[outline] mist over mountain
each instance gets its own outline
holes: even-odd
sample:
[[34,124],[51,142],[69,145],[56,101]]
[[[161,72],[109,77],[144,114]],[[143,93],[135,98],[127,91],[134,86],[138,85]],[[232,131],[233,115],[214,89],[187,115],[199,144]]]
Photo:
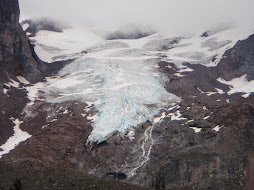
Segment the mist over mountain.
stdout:
[[174,0],[169,1],[165,0],[153,1],[137,0],[139,1],[131,0],[130,1],[118,0],[120,1],[112,0],[103,1],[99,0],[92,1],[86,0],[76,0],[71,2],[58,0],[52,1],[47,0],[42,2],[38,0],[25,0],[20,2],[21,8],[21,20],[28,18],[44,17],[47,16],[68,21],[73,24],[92,25],[96,25],[106,27],[114,27],[118,28],[125,24],[147,25],[152,27],[156,30],[173,33],[182,33],[183,31],[196,32],[197,28],[201,31],[218,24],[219,23],[232,22],[243,25],[253,25],[252,20],[254,14],[251,8],[254,4],[251,0],[242,1],[234,0],[231,1],[225,0],[204,1],[200,0],[191,1],[187,0],[180,1]]

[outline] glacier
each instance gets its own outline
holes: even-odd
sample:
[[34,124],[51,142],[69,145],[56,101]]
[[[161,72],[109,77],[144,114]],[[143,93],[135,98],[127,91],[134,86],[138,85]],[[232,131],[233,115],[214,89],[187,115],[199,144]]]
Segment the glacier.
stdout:
[[[58,34],[42,31],[38,36],[33,38],[38,40],[35,45],[36,46],[60,48],[58,44],[63,44],[64,51],[53,52],[48,50],[47,48],[42,51],[37,50],[38,55],[45,54],[50,60],[59,61],[71,58],[76,60],[65,67],[55,76],[47,79],[47,82],[41,86],[30,88],[43,92],[41,96],[45,97],[45,101],[53,103],[59,103],[76,100],[84,102],[95,107],[97,111],[96,115],[90,115],[86,118],[91,119],[93,130],[88,139],[88,142],[102,142],[115,132],[119,132],[125,134],[132,130],[138,125],[148,120],[153,121],[154,116],[158,114],[166,106],[180,101],[181,99],[173,94],[167,92],[164,86],[168,79],[159,69],[158,62],[164,61],[173,63],[177,69],[174,75],[178,77],[185,77],[180,72],[190,72],[194,71],[183,64],[187,62],[194,64],[200,64],[210,67],[216,66],[225,51],[231,47],[240,39],[245,39],[250,33],[248,28],[242,32],[242,29],[237,27],[226,28],[211,30],[204,36],[199,33],[175,37],[169,36],[164,36],[158,33],[150,36],[138,39],[126,39],[106,40],[97,34],[88,30],[83,33],[79,32],[77,37],[77,31],[71,32],[71,29],[67,30],[67,38],[62,38],[62,34]],[[81,34],[90,34],[85,38],[80,38]],[[73,41],[72,35],[76,36]],[[54,42],[49,39],[55,38]],[[214,62],[212,58],[216,58]]]
[[92,121],[93,130],[88,139],[88,142],[101,142],[107,139],[113,132],[119,132],[124,134],[129,130],[136,127],[139,124],[148,120],[152,120],[154,115],[158,114],[160,110],[166,105],[179,101],[180,98],[166,91],[164,85],[167,79],[164,75],[157,70],[158,58],[146,55],[146,50],[141,50],[138,48],[128,48],[129,46],[123,42],[122,43],[105,41],[105,42],[91,48],[90,53],[81,57],[65,67],[61,70],[56,77],[48,79],[47,83],[39,90],[45,93],[46,101],[53,103],[59,103],[72,100],[77,100],[92,103],[95,107],[97,112]]

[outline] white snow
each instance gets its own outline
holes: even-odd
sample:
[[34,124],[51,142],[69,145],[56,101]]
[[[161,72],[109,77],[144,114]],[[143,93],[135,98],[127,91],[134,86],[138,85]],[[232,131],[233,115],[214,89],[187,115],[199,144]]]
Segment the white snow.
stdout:
[[31,37],[31,39],[36,41],[35,46],[35,50],[38,55],[42,60],[47,62],[51,62],[59,60],[64,60],[64,56],[72,54],[79,53],[84,50],[88,47],[97,43],[103,41],[103,38],[97,34],[90,28],[77,27],[70,29],[66,29],[62,32],[58,32],[46,31],[43,30],[38,32],[35,37]]
[[230,81],[227,81],[221,78],[218,78],[217,81],[222,82],[220,83],[226,84],[230,86],[230,90],[228,92],[229,95],[240,92],[247,93],[245,94],[254,92],[254,80],[250,81],[249,82],[246,78],[246,75],[244,75],[238,78],[235,78]]
[[130,140],[134,140],[135,138],[135,134],[134,130],[130,130],[127,135],[127,139],[128,137]]
[[29,80],[28,82],[26,78],[25,80],[25,78],[21,76],[17,76],[17,77],[20,82],[21,83],[26,84],[30,84]]
[[211,130],[213,130],[217,132],[224,126],[221,127],[218,125]]
[[218,92],[206,92],[207,96],[210,96],[216,94]]
[[241,97],[247,98],[252,94],[250,93],[246,93],[240,96],[243,96]]
[[164,118],[165,118],[166,115],[164,111],[160,117],[157,117],[153,119],[153,123],[158,123],[159,122]]
[[23,24],[22,27],[24,31],[30,26],[27,22],[26,24]]
[[197,133],[201,132],[202,128],[193,127],[189,127],[195,131],[195,133]]
[[20,83],[12,79],[9,80],[12,80],[8,83],[5,83],[3,84],[9,87],[19,88]]
[[186,124],[187,124],[194,121],[195,120],[190,120],[185,123]]
[[175,73],[174,75],[179,77],[183,77],[187,75],[183,75],[179,73]]
[[3,90],[4,94],[9,95],[7,94],[9,90],[5,88],[3,88]]
[[168,108],[168,111],[171,111],[176,108],[179,109],[181,107],[179,105],[175,105],[175,106]]
[[32,136],[27,133],[27,132],[22,131],[19,127],[21,123],[24,123],[18,119],[14,120],[13,118],[13,123],[15,124],[14,129],[14,135],[7,140],[5,144],[1,145],[0,148],[4,150],[2,151],[0,151],[0,157],[1,159],[2,155],[9,153],[12,150],[21,142],[26,140]]
[[203,120],[207,120],[210,116],[207,116],[203,118]]
[[171,121],[176,120],[180,121],[181,120],[187,120],[187,118],[180,117],[182,116],[182,115],[178,109],[175,113],[172,113],[167,116],[170,116],[171,117]]
[[49,122],[52,122],[57,121],[57,119],[54,119]]
[[190,72],[194,71],[194,70],[188,67],[185,68],[178,71],[178,72],[182,73],[180,72]]
[[35,85],[25,87],[25,89],[26,89],[28,93],[27,96],[28,94],[28,98],[30,101],[31,102],[27,105],[33,105],[35,100],[38,100],[39,99],[38,95],[39,96],[38,92],[40,92],[38,91],[44,87],[44,83],[42,82],[41,82],[34,84]]
[[199,91],[200,91],[201,94],[205,94],[204,90],[203,92],[198,86],[197,89]]
[[[210,36],[203,38],[200,33],[193,34],[180,37],[180,42],[164,53],[168,57],[164,59],[174,63],[180,67],[184,62],[188,62],[194,64],[201,64],[209,67],[213,67],[217,65],[226,50],[234,46],[238,40],[243,40],[253,33],[253,29],[252,26],[239,26],[221,25],[216,28],[210,29]],[[212,61],[215,56],[216,60]]]
[[222,89],[216,88],[215,88],[218,92],[220,94],[224,94],[225,93]]

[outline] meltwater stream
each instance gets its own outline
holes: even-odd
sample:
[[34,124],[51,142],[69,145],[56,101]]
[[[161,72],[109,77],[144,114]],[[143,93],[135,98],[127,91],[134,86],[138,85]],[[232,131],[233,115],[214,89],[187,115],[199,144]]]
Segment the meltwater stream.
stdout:
[[168,93],[164,87],[166,79],[157,69],[158,59],[154,57],[149,57],[145,49],[139,48],[131,48],[122,42],[113,44],[106,41],[105,43],[93,49],[87,54],[68,65],[59,72],[56,78],[49,80],[43,90],[46,93],[47,101],[54,103],[58,103],[73,100],[77,100],[93,104],[98,111],[95,117],[93,117],[93,130],[88,139],[88,142],[100,142],[107,139],[109,135],[116,131],[124,133],[138,124],[152,119],[154,115],[158,113],[164,106],[171,102],[175,102],[180,99],[172,94]]

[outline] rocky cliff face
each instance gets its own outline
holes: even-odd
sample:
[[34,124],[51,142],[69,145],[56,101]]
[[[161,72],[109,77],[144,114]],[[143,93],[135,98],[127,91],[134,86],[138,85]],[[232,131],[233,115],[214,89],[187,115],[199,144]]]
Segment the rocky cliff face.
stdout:
[[20,14],[18,2],[17,0],[2,0],[0,6],[1,4],[0,10],[1,14],[0,21],[0,56],[1,78],[0,78],[2,82],[7,82],[10,78],[15,79],[16,76],[22,76],[31,82],[35,82],[42,79],[42,72],[47,68],[39,59],[36,55],[25,33],[21,27],[19,23],[19,14]]
[[9,24],[13,24],[18,25],[19,23],[19,18],[20,14],[18,0],[13,0],[9,1],[5,0],[2,0],[0,3],[0,11],[1,9],[0,16],[0,22],[2,23]]
[[217,70],[220,76],[224,78],[226,80],[230,80],[237,77],[241,77],[242,75],[246,74],[248,80],[253,80],[254,78],[254,42],[253,44],[254,39],[254,35],[251,35],[247,40],[241,41],[238,42],[233,49],[228,50],[225,54],[225,58],[221,61],[217,68],[219,68]]
[[[37,82],[43,78],[43,73],[46,69],[46,65],[38,58],[33,49],[28,38],[19,23],[19,17],[20,13],[18,1],[16,0],[1,0],[0,5],[0,106],[1,110],[0,115],[0,144],[4,143],[13,132],[13,123],[8,118],[13,117],[18,118],[27,101],[26,97],[25,99],[26,94],[25,90],[16,88],[8,87],[4,84],[12,80],[19,81],[16,76],[22,76],[31,82]],[[4,87],[9,88],[8,94],[4,94]]]

